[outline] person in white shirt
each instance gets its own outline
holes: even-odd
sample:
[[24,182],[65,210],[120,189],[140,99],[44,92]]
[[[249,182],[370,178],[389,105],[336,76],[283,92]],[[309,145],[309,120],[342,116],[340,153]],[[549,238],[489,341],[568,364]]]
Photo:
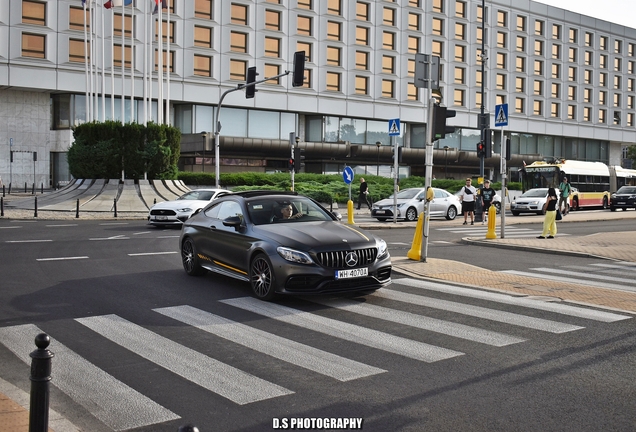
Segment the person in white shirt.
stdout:
[[462,189],[459,197],[462,204],[462,211],[464,215],[464,220],[463,225],[467,225],[467,221],[468,215],[470,215],[471,225],[474,225],[474,213],[476,194],[477,193],[476,188],[472,186],[472,182],[471,178],[466,178],[466,185]]

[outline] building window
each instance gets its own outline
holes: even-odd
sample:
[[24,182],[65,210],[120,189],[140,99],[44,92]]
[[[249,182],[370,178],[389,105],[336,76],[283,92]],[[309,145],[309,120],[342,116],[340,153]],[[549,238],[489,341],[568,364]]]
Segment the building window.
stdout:
[[356,94],[363,95],[368,95],[368,81],[369,81],[368,77],[362,76],[356,76],[355,79],[355,90]]
[[614,61],[614,71],[617,72],[621,72],[622,66],[622,59],[620,58],[615,58]]
[[465,68],[457,67],[455,67],[454,80],[455,84],[465,84]]
[[356,19],[361,20],[366,22],[369,21],[369,4],[367,3],[361,2],[357,2],[356,5]]
[[27,24],[32,24],[36,25],[45,26],[46,24],[46,4],[39,2],[27,0],[22,0],[22,23]]
[[395,81],[391,80],[382,80],[382,97],[385,98],[394,98],[395,94]]
[[585,88],[583,92],[583,101],[586,103],[591,103],[592,101],[592,89],[588,88]]
[[627,81],[627,91],[630,92],[634,92],[635,88],[635,79],[633,78],[628,78]]
[[419,31],[420,29],[420,15],[415,13],[409,13],[408,18],[408,29],[412,31]]
[[[280,65],[272,64],[267,64],[267,62],[264,66],[264,72],[265,76],[269,77],[273,77],[279,75],[280,73]],[[264,83],[264,84],[269,85],[280,85],[280,77],[273,80],[269,80]]]
[[247,44],[247,34],[232,31],[230,34],[230,51],[235,52],[247,53],[248,49]]
[[[483,27],[477,27],[476,30],[476,40],[477,44],[481,45],[482,44],[482,40],[484,36],[484,32],[482,28]],[[486,30],[486,36],[487,34],[487,28]]]
[[585,46],[588,47],[593,47],[593,43],[594,37],[592,33],[586,32],[585,35]]
[[598,100],[599,105],[606,105],[606,98],[607,92],[603,91],[599,91],[599,102]]
[[71,6],[69,9],[69,29],[73,30],[77,30],[84,31],[84,21],[86,21],[87,30],[90,31],[90,10]]
[[[122,36],[122,13],[115,13],[113,21],[113,32],[115,36]],[[132,32],[132,16],[124,15],[124,35],[127,39],[131,36]],[[158,22],[154,21],[155,32],[154,41],[158,41]],[[163,26],[162,30],[165,28]]]
[[476,94],[475,92],[475,106],[479,108],[482,106],[482,96],[481,92],[477,92]]
[[248,5],[236,4],[232,3],[231,6],[231,23],[241,25],[248,26]]
[[466,18],[466,3],[463,1],[456,1],[455,4],[455,13],[456,17],[465,18]]
[[521,114],[523,114],[525,111],[525,99],[519,97],[515,99],[515,112]]
[[[175,39],[174,38],[174,22],[170,22],[168,27],[168,21],[162,21],[162,38],[163,42],[167,42],[170,37],[170,43],[174,43]],[[132,17],[127,16],[125,22],[126,20],[126,25],[125,30],[128,34],[132,34]],[[156,35],[155,41],[158,41],[158,23],[155,23],[155,29]],[[130,26],[128,25],[130,21]]]
[[328,21],[327,26],[327,39],[336,41],[340,41],[341,39],[341,24],[337,22]]
[[599,67],[605,69],[607,68],[607,64],[608,56],[606,55],[601,54],[599,57]]
[[437,57],[443,58],[443,42],[435,40],[433,40],[432,43],[432,55],[439,56]]
[[576,29],[570,28],[569,31],[569,42],[575,44],[578,42],[578,30]]
[[537,80],[535,80],[534,83],[534,95],[543,95],[543,81]]
[[281,41],[279,38],[269,37],[265,37],[265,56],[269,57],[280,58],[281,48]]
[[503,11],[498,11],[497,14],[497,26],[502,27],[507,27],[507,19],[508,15],[507,12]]
[[614,78],[614,88],[615,90],[619,90],[621,89],[621,85],[622,79],[621,81],[621,76],[617,75],[615,75]]
[[455,37],[456,39],[465,40],[466,38],[466,25],[461,23],[456,23],[455,26]]
[[576,97],[577,87],[575,86],[568,86],[568,100],[572,101],[576,101]]
[[599,123],[604,124],[607,122],[607,114],[605,109],[599,109]]
[[341,74],[336,72],[327,72],[326,75],[326,90],[329,91],[333,91],[337,92],[341,90]]
[[340,66],[341,64],[340,56],[341,52],[340,48],[336,47],[328,46],[326,52],[326,59],[327,65],[334,66]]
[[539,56],[543,56],[544,45],[543,41],[539,40],[536,40],[534,46],[535,46],[534,53],[535,55]]
[[627,116],[627,126],[633,127],[634,125],[634,113],[628,113]]
[[297,34],[299,35],[308,36],[312,36],[312,18],[303,16],[298,16],[297,19]]
[[236,81],[246,81],[247,62],[241,60],[237,60],[231,59],[230,62],[230,79]]
[[[169,55],[164,50],[162,57],[162,69],[165,74],[168,70],[168,64],[169,66],[170,73],[174,73],[175,57],[175,51],[170,51]],[[127,46],[125,48],[125,67],[131,68],[131,47]],[[117,45],[115,45],[115,65],[121,67],[121,57],[118,58]],[[155,48],[155,66],[154,70],[157,71],[159,70],[158,62],[159,56],[159,52]],[[119,47],[119,56],[121,56],[121,44]]]
[[587,122],[591,122],[592,121],[591,119],[592,111],[591,107],[584,107],[583,110],[583,121]]
[[543,102],[539,100],[535,100],[533,104],[533,115],[540,116],[544,115],[543,114]]
[[523,77],[516,77],[515,81],[516,81],[515,91],[519,93],[525,93],[525,78]]
[[568,77],[569,81],[577,82],[577,68],[575,67],[569,67],[568,70]]
[[298,0],[297,3],[297,7],[302,9],[311,10],[312,10],[312,0]]
[[45,46],[46,37],[42,35],[23,33],[22,36],[22,49],[21,53],[23,57],[39,58],[43,59],[46,57]]
[[336,15],[340,16],[341,14],[341,0],[328,0],[327,9],[327,13],[332,15]]
[[210,20],[212,19],[212,0],[195,0],[194,4],[194,8],[195,18],[200,18]]
[[[69,61],[72,62],[85,63],[85,47],[84,40],[69,39]],[[90,62],[90,56],[91,52],[90,47],[90,41],[86,41],[87,50],[87,54]]]
[[194,26],[194,45],[198,47],[202,47],[211,48],[212,46],[212,29],[207,27]]
[[498,105],[505,104],[507,103],[506,99],[506,95],[502,95],[498,94],[496,96],[496,104]]
[[383,10],[383,24],[389,26],[395,26],[395,9],[385,7]]
[[572,120],[576,120],[576,106],[574,105],[568,105],[568,119]]
[[395,33],[385,31],[384,33],[383,31],[383,46],[382,44],[383,49],[390,50],[394,50],[395,48]]
[[574,63],[578,62],[577,61],[577,49],[575,48],[569,48],[569,54],[568,58],[569,62]]
[[507,33],[501,32],[497,32],[497,47],[500,48],[506,48],[507,44]]
[[534,74],[543,76],[544,71],[543,70],[543,61],[539,60],[535,60],[534,63]]
[[551,71],[552,69],[551,77],[554,79],[559,79],[561,75],[561,66],[562,65],[554,63],[556,64],[552,64]]
[[526,30],[526,22],[527,20],[525,16],[523,16],[519,15],[518,17],[517,15],[517,31],[521,32],[525,32]]
[[613,96],[614,100],[613,102],[613,106],[616,108],[620,108],[621,104],[621,95],[617,93],[616,92]]
[[552,38],[554,39],[561,40],[561,25],[555,24],[553,24],[552,34]]
[[454,105],[462,107],[465,106],[465,91],[461,89],[455,89],[454,92]]
[[356,44],[361,45],[368,46],[369,44],[369,29],[365,27],[356,27]]
[[212,63],[212,58],[209,56],[207,56],[196,54],[194,56],[194,75],[197,76],[211,77]]
[[593,53],[590,51],[585,51],[584,62],[585,65],[592,66],[593,64]]
[[634,74],[635,70],[636,70],[635,66],[635,62],[633,61],[628,61],[627,68],[627,73],[630,74]]
[[525,72],[526,68],[526,58],[524,57],[516,57],[516,71],[519,72]]
[[614,43],[614,53],[617,54],[621,54],[622,52],[622,41],[620,40],[615,40]]
[[517,36],[516,38],[517,44],[516,42],[516,47],[517,51],[524,52],[526,51],[526,38],[522,36]]
[[394,74],[395,72],[395,57],[391,56],[387,56],[385,55],[383,56],[382,57],[382,72],[388,74]]
[[444,21],[443,19],[434,17],[432,20],[432,31],[433,35],[442,36],[444,35],[443,29],[444,27]]
[[297,43],[297,47],[296,51],[300,51],[305,53],[305,58],[306,62],[311,62],[313,57],[312,48],[312,44],[309,42],[298,41]]
[[551,86],[551,97],[554,98],[560,98],[560,84],[558,83],[552,83]]
[[433,6],[433,12],[442,13],[444,13],[444,0],[432,0]]
[[506,75],[502,74],[496,74],[496,89],[499,90],[505,90],[506,88]]
[[586,69],[584,72],[584,83],[587,84],[592,84],[592,70],[590,70]]
[[497,53],[496,60],[497,58],[497,68],[502,69],[507,69],[506,63],[506,54],[504,53]]
[[356,51],[356,69],[364,70],[368,70],[369,68],[369,53],[367,52],[360,51]]
[[542,36],[544,35],[544,22],[539,20],[536,20],[535,23],[535,35]]
[[460,62],[465,62],[465,53],[466,49],[464,46],[460,45],[456,45],[455,48],[455,61]]
[[599,76],[599,86],[602,87],[606,87],[607,85],[607,73],[600,73]]
[[608,49],[608,37],[604,36],[601,36],[599,39],[599,49],[605,51]]
[[281,29],[281,15],[279,11],[266,10],[265,15],[265,29],[269,30],[280,31]]
[[418,101],[419,99],[419,95],[418,88],[412,83],[408,83],[407,86],[407,100],[412,101]]
[[629,43],[628,46],[628,50],[627,55],[631,57],[632,57],[635,55],[636,49],[636,44],[633,43]]

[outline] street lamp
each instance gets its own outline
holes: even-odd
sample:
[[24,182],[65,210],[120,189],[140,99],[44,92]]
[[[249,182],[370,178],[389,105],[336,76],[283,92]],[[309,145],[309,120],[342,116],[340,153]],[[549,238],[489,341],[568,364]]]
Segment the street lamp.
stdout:
[[202,172],[205,172],[205,159],[206,153],[205,155],[206,149],[206,144],[207,136],[207,132],[204,131],[200,133],[203,139],[203,153],[202,168]]
[[447,162],[447,153],[449,149],[449,146],[445,146],[443,147],[445,154],[445,178],[448,179]]
[[376,176],[379,176],[379,156],[380,148],[382,144],[380,141],[378,141],[376,142],[377,150],[377,165]]

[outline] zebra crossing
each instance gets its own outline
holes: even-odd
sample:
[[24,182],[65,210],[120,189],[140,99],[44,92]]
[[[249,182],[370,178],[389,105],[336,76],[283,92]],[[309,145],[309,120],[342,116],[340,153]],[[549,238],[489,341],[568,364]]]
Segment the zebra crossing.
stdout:
[[[254,316],[249,321],[234,320],[191,305],[180,305],[151,309],[164,326],[180,326],[181,331],[169,337],[130,319],[113,314],[75,318],[73,322],[161,369],[161,374],[171,374],[196,385],[236,405],[254,404],[276,398],[289,398],[299,391],[287,377],[275,383],[277,367],[267,379],[257,376],[259,367],[249,370],[249,360],[239,368],[190,347],[181,337],[203,334],[231,343],[221,346],[233,352],[245,350],[254,363],[281,362],[314,373],[321,379],[344,383],[391,372],[390,368],[378,366],[373,357],[354,355],[360,349],[375,349],[427,365],[468,354],[456,349],[455,339],[499,349],[512,345],[525,343],[539,332],[556,335],[585,329],[585,322],[610,323],[630,319],[630,315],[560,303],[540,302],[527,298],[454,286],[437,282],[406,278],[395,280],[391,288],[380,290],[362,300],[336,297],[318,297],[309,301],[308,306],[291,307],[283,304],[263,302],[251,297],[228,298],[208,307],[237,312],[231,316]],[[52,339],[49,348],[55,355],[53,384],[111,429],[118,431],[144,427],[181,418],[177,409],[166,407],[135,389],[137,382],[123,382],[59,341],[72,336],[47,332]],[[29,365],[34,335],[47,330],[33,324],[0,327],[0,343]],[[303,332],[327,336],[338,341],[330,350],[313,346],[309,337],[295,340],[257,328],[264,319],[299,334]],[[442,335],[449,346],[431,344],[393,333],[397,325]],[[442,319],[425,316],[428,309],[443,311],[451,318]],[[471,317],[471,325],[453,322],[454,315]],[[354,324],[356,316],[376,322],[378,326]],[[506,324],[507,334],[488,328],[501,323]],[[599,266],[599,271],[611,271],[616,269]],[[544,317],[532,316],[538,310]],[[364,362],[347,357],[365,358]],[[576,324],[567,322],[576,317]],[[376,329],[391,328],[393,332]],[[504,305],[511,311],[501,310]]]
[[[464,234],[479,237],[485,237],[488,230],[487,224],[476,223],[475,225],[471,225],[442,228],[434,228],[439,231],[447,231],[458,234]],[[527,228],[522,225],[513,225],[505,225],[505,238],[519,238],[536,237],[542,234],[542,229],[535,229]],[[566,236],[570,234],[559,231],[558,236]],[[500,226],[497,226],[496,232],[499,236]]]

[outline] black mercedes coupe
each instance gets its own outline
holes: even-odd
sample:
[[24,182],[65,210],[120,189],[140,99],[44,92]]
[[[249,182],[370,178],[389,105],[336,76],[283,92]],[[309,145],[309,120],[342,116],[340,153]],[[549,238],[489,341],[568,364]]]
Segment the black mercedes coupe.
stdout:
[[211,271],[250,283],[255,297],[264,300],[271,300],[279,294],[370,293],[391,283],[391,260],[385,241],[357,227],[339,222],[339,214],[330,212],[314,200],[293,192],[265,191],[249,191],[227,194],[217,199],[186,221],[183,225],[180,237],[180,247],[183,266],[188,275],[199,276]]

